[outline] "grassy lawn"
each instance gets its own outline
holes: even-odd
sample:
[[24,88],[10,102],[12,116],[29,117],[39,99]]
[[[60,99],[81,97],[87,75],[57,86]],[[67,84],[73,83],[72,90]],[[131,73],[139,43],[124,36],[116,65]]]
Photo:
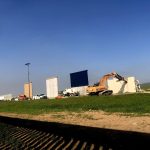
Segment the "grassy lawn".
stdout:
[[20,101],[16,102],[14,101],[8,102],[9,101],[4,101],[0,102],[0,112],[4,112],[24,114],[40,114],[52,112],[70,111],[77,112],[93,110],[102,110],[106,112],[115,112],[128,113],[132,113],[141,114],[150,113],[150,94],[132,94],[128,95],[108,96],[97,96],[79,97],[75,97],[63,99],[43,100]]
[[143,90],[145,90],[150,89],[150,83],[144,83],[140,85]]

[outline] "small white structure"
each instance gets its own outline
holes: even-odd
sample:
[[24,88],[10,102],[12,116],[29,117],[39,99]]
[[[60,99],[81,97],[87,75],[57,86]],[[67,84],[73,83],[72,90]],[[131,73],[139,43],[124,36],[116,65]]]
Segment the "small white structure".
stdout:
[[88,95],[87,94],[86,90],[87,86],[81,86],[79,87],[74,87],[66,89],[63,91],[63,94],[65,94],[69,93],[70,95],[74,95],[74,93],[79,93],[80,96]]
[[87,86],[81,86],[79,87],[74,87],[72,88],[74,91],[79,92],[80,95],[82,96],[87,95],[87,94],[86,90]]
[[9,100],[9,101],[13,98],[12,95],[13,94],[8,94],[6,95],[2,95],[0,96],[0,100]]
[[137,92],[137,86],[136,82],[135,77],[129,77],[125,80],[127,80],[127,83],[126,83],[123,81],[118,81],[118,79],[114,78],[113,79],[109,79],[107,82],[108,86],[108,90],[113,90],[113,94],[129,93],[133,93]]
[[56,77],[51,77],[53,78],[48,78],[46,81],[46,86],[47,98],[51,99],[57,97],[58,95],[58,78]]
[[40,95],[33,96],[32,98],[35,100],[44,99],[48,97],[44,94],[40,94]]
[[31,97],[33,98],[33,100],[37,100],[41,98],[40,97],[36,95],[36,96]]

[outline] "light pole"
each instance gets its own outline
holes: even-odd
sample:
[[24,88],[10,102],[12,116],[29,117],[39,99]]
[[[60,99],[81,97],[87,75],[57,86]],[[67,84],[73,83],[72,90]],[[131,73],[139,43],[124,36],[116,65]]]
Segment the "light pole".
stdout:
[[29,74],[30,76],[29,71],[29,65],[32,63],[28,63],[24,64],[28,67],[28,86],[29,92],[28,90],[29,94],[29,99],[30,97],[30,79]]

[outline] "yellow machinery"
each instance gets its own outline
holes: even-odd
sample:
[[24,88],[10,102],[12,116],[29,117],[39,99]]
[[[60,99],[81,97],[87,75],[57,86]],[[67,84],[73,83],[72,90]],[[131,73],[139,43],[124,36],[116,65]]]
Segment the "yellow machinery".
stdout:
[[126,83],[128,82],[124,79],[125,78],[121,76],[115,72],[113,72],[108,74],[107,74],[103,76],[100,80],[98,84],[92,86],[88,86],[86,90],[89,95],[110,95],[114,92],[112,90],[108,90],[107,87],[106,82],[108,78],[114,78],[114,77],[118,79],[120,82],[121,80],[124,81]]

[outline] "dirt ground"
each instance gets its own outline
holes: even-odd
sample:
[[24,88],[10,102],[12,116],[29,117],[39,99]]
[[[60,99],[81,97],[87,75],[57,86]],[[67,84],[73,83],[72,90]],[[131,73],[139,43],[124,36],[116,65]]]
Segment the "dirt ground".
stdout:
[[99,111],[88,111],[86,112],[79,113],[69,112],[55,112],[47,114],[37,115],[18,114],[4,113],[0,113],[1,116],[6,116],[20,118],[30,119],[44,121],[53,122],[57,122],[62,123],[79,125],[95,127],[104,128],[115,129],[131,131],[136,131],[141,132],[150,133],[150,115],[140,116],[136,116],[131,114],[129,115],[125,115],[116,113],[110,114],[105,112]]

